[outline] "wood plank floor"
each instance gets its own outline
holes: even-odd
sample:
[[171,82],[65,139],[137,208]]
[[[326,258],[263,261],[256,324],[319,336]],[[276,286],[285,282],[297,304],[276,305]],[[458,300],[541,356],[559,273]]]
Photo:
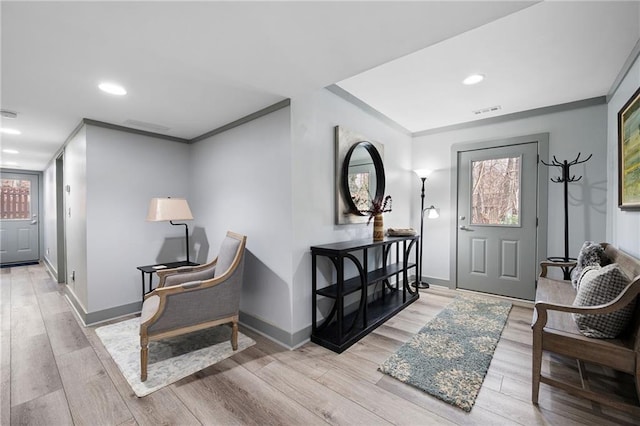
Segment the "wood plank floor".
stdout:
[[[412,425],[638,425],[640,420],[618,411],[598,406],[542,385],[539,408],[530,403],[531,308],[514,306],[474,408],[466,413],[379,372],[376,367],[452,300],[456,292],[436,288],[423,291],[420,299],[345,352],[339,355],[309,342],[294,352],[284,349],[265,338],[246,329],[241,330],[258,342],[253,347],[143,398],[136,397],[95,334],[95,327],[81,327],[63,295],[62,288],[53,281],[42,265],[0,269],[0,425],[228,425],[403,424]],[[636,397],[630,378],[591,368],[597,384],[622,395]],[[542,367],[567,381],[579,381],[577,370],[571,361],[547,357]]]

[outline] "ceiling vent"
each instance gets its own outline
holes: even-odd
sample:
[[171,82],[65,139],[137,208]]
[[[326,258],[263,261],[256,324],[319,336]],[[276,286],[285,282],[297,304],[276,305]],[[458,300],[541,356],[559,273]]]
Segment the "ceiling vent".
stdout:
[[171,129],[168,127],[152,123],[145,122],[141,121],[128,119],[123,123],[128,126],[133,127],[144,129],[155,132],[165,132]]
[[472,111],[474,115],[480,115],[484,114],[491,113],[498,111],[502,109],[501,106],[497,105],[499,106],[494,106],[481,109],[475,110]]

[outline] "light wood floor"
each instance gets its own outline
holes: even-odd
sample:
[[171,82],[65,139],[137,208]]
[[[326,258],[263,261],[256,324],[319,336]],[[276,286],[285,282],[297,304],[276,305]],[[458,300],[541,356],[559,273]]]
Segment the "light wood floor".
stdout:
[[[640,419],[606,408],[602,408],[542,385],[539,408],[530,403],[531,332],[530,328],[531,308],[514,307],[475,405],[468,414],[379,372],[377,366],[452,300],[453,292],[434,289],[423,291],[420,299],[339,356],[310,342],[296,351],[288,351],[249,330],[241,330],[256,340],[256,345],[230,358],[143,398],[136,397],[95,334],[94,328],[80,326],[60,289],[41,265],[1,269],[0,366],[0,424],[5,425],[136,425],[247,424],[252,425],[373,424],[472,424],[485,425],[522,424],[584,425],[640,424]],[[547,358],[543,367],[568,380],[579,380],[573,364]],[[615,391],[636,395],[630,382],[594,369],[594,374],[603,387],[616,382]]]

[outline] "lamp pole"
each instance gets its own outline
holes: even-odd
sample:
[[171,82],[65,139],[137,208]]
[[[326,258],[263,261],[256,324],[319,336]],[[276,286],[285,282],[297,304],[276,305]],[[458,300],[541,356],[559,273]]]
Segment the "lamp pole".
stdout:
[[171,220],[170,219],[170,224],[176,226],[181,225],[185,226],[186,249],[186,259],[187,263],[190,263],[189,244],[189,235],[188,224],[184,223],[175,223]]
[[419,289],[424,289],[429,288],[429,284],[425,282],[422,282],[422,261],[423,247],[424,225],[424,214],[425,186],[426,176],[420,178],[422,182],[421,197],[421,215],[420,238],[420,244],[419,251],[418,255],[419,259],[417,267],[417,276],[413,286]]

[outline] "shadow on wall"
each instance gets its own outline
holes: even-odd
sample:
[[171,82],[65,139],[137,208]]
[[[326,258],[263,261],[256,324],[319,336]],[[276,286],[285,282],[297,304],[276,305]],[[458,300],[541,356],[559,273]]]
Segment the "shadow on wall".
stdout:
[[194,262],[201,264],[207,263],[208,261],[213,260],[208,258],[209,256],[210,247],[206,233],[205,229],[202,227],[194,227],[192,235],[190,238],[190,243],[191,257]]
[[[245,259],[244,278],[241,305],[241,310],[246,313],[269,324],[274,325],[274,318],[282,318],[283,315],[281,311],[288,310],[287,317],[290,322],[291,312],[289,290],[288,283],[273,271],[251,252],[247,249],[245,252]],[[263,307],[268,305],[266,312],[256,312],[256,307]],[[279,304],[272,303],[272,301],[280,301]]]
[[[156,263],[166,263],[182,261],[186,261],[186,255],[185,236],[166,238],[162,246],[155,259]],[[200,264],[207,263],[209,254],[210,247],[204,227],[195,227],[189,239],[190,247],[190,260]]]

